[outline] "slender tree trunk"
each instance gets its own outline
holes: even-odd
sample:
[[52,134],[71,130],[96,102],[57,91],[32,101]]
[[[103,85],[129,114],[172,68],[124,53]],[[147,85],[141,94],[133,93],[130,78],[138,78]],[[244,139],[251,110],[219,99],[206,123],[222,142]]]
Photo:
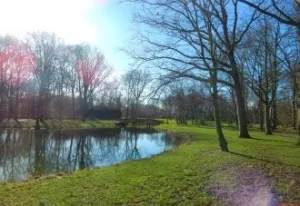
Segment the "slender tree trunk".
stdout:
[[292,105],[293,109],[292,107],[293,112],[292,110],[293,118],[293,126],[294,130],[297,130],[297,122],[298,116],[297,101],[297,95],[296,97],[297,93],[296,88],[293,89],[293,95]]
[[236,126],[238,126],[238,120],[237,107],[235,98],[234,91],[231,89],[230,93],[233,104],[234,115],[235,121]]
[[35,129],[39,130],[41,128],[40,125],[40,120],[42,120],[42,111],[43,107],[42,107],[43,102],[42,97],[43,99],[42,94],[43,94],[42,89],[40,89],[39,94],[38,101],[36,107],[37,105],[35,120],[36,118]]
[[30,103],[29,107],[30,113],[30,119],[34,119],[36,116],[36,102],[35,97],[33,94],[31,97],[31,100],[29,101]]
[[260,130],[263,131],[264,131],[264,107],[263,103],[261,99],[259,99],[259,118]]
[[38,116],[36,119],[35,125],[35,129],[38,130],[41,128],[40,125],[40,120]]
[[75,95],[74,88],[72,85],[72,92],[71,90],[72,94],[72,118],[74,121],[75,117]]
[[60,122],[62,119],[62,95],[60,90],[59,92],[59,109],[58,107],[59,112],[58,117]]
[[217,81],[217,76],[216,72],[213,72],[212,77],[212,84],[213,94],[212,92],[214,111],[214,118],[216,126],[216,131],[218,136],[219,144],[221,151],[228,152],[228,145],[223,133],[221,124],[219,108],[218,98]]
[[87,97],[88,87],[86,86],[84,86],[84,92],[83,96],[84,94],[83,101],[83,106],[82,113],[84,114],[82,114],[85,120],[87,113]]
[[135,118],[134,117],[134,110],[133,112],[134,108],[134,103],[131,103],[131,107],[130,111],[131,115],[131,119]]
[[59,87],[60,87],[59,90],[59,119],[61,122],[63,115],[63,109],[62,111],[63,103],[63,95],[64,97],[63,90],[63,83],[61,83]]
[[272,114],[273,118],[271,119],[273,119],[272,126],[273,131],[276,130],[277,130],[278,119],[277,110],[277,103],[276,98],[273,102]]
[[128,119],[129,115],[129,105],[127,105],[126,110],[126,119]]
[[14,113],[14,107],[12,99],[13,101],[13,88],[11,85],[9,89],[10,93],[9,91],[9,95],[8,102],[9,100],[8,105],[9,105],[8,110],[8,115],[9,119],[13,118],[14,116],[13,111]]
[[268,102],[266,103],[265,104],[265,133],[268,135],[272,135],[272,128],[270,114],[270,108],[271,108]]
[[19,104],[19,87],[16,92],[16,101],[14,115],[14,119],[17,120],[18,118]]

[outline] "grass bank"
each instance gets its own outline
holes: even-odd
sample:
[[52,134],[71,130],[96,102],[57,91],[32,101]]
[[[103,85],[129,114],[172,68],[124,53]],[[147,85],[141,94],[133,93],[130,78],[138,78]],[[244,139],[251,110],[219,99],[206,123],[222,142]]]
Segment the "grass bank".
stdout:
[[[78,120],[58,120],[52,119],[54,120],[46,120],[40,123],[40,124],[42,128],[53,129],[80,129],[101,128],[110,128],[115,127],[115,123],[118,121],[102,120],[84,120],[86,121]],[[35,120],[31,119],[21,119],[17,121],[15,120],[3,120],[0,124],[0,128],[34,128],[35,124]]]
[[214,129],[188,126],[177,126],[173,124],[163,124],[157,129],[166,130],[189,137],[190,141],[161,155],[149,159],[145,159],[92,170],[83,170],[68,176],[50,176],[44,179],[32,180],[20,183],[0,183],[0,205],[255,205],[260,206],[272,202],[279,202],[283,205],[297,205],[300,201],[300,148],[295,146],[295,138],[277,135],[267,136],[259,132],[251,132],[252,139],[239,139],[237,131],[231,130],[224,130],[231,153],[223,153],[219,151]]

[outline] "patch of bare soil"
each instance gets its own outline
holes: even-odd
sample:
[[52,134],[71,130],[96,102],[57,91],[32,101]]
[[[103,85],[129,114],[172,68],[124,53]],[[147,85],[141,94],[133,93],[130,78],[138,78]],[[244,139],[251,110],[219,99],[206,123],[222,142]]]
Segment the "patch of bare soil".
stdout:
[[216,178],[215,182],[220,182],[217,184],[212,184],[210,191],[210,195],[212,195],[218,200],[221,205],[240,206],[294,206],[300,205],[299,203],[281,203],[279,194],[272,183],[270,177],[266,177],[260,169],[253,167],[248,167],[245,165],[238,165],[232,164],[223,167],[219,171],[215,171],[217,174],[217,176],[214,175],[210,178]]

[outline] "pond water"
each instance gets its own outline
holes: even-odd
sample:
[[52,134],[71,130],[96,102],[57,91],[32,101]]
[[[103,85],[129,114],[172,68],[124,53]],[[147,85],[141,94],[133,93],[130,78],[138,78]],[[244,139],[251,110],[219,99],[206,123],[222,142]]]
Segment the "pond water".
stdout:
[[111,129],[87,130],[62,130],[58,131],[44,130],[39,131],[18,129],[10,130],[0,130],[0,182],[25,180],[31,177],[54,173],[71,173],[77,170],[105,166],[131,160],[149,157],[163,152],[179,144],[180,140],[166,133],[147,129],[124,129],[115,128]]

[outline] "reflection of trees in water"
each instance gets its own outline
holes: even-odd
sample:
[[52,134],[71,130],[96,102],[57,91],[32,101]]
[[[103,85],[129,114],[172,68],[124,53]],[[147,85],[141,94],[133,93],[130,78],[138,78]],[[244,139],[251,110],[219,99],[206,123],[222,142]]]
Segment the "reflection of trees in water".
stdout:
[[29,135],[29,131],[23,130],[1,130],[0,133],[0,181],[7,180],[13,180],[16,178],[20,179],[24,179],[24,172],[22,171],[26,171],[29,169],[26,161],[28,158],[29,154],[27,150],[28,139],[20,137]]
[[125,143],[124,155],[125,159],[123,160],[132,160],[141,158],[141,156],[137,147],[138,135],[136,131],[125,131],[124,133],[125,139],[124,141]]
[[[45,136],[47,132],[45,131],[32,131],[35,138],[34,139],[34,157],[33,168],[32,174],[35,176],[44,174],[45,170],[46,160],[46,146],[47,140],[46,136]],[[30,146],[31,148],[31,145]]]
[[[120,162],[126,160],[138,159],[145,156],[141,150],[143,149],[139,144],[139,138],[145,138],[149,141],[154,142],[158,146],[164,148],[168,148],[173,145],[175,140],[172,136],[165,134],[156,132],[152,130],[130,130],[110,129],[100,129],[102,130],[88,131],[81,130],[75,131],[56,131],[42,130],[38,131],[32,130],[0,130],[0,181],[25,179],[29,176],[39,176],[45,174],[63,172],[71,173],[76,170],[81,169],[107,165]],[[145,147],[148,145],[142,145]]]

